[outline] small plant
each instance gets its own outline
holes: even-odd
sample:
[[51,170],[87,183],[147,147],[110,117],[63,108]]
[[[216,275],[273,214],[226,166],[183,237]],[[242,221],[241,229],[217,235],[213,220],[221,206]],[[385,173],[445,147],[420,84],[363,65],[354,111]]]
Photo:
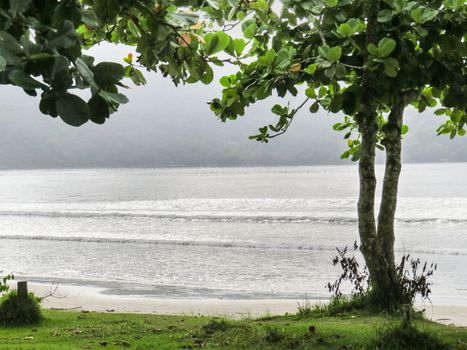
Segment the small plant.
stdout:
[[317,305],[313,306],[312,305],[309,300],[307,296],[306,294],[304,300],[300,303],[301,302],[297,302],[297,305],[298,315],[303,316],[307,316],[313,313]]
[[9,281],[14,279],[14,275],[12,274],[11,274],[4,276],[0,281],[0,295],[1,295],[9,291],[9,287],[8,282]]
[[383,326],[376,330],[376,336],[366,347],[367,350],[447,350],[451,348],[448,345],[431,332],[420,330],[413,325],[405,326],[398,324],[396,325]]
[[[343,296],[342,287],[344,282],[347,281],[351,282],[352,288],[351,295],[363,295],[368,292],[370,284],[370,279],[368,270],[366,266],[363,269],[363,271],[360,270],[360,266],[355,256],[348,257],[348,246],[341,250],[336,247],[338,254],[333,260],[333,266],[340,265],[342,270],[342,272],[338,279],[332,283],[328,282],[326,286],[333,295],[333,297],[338,299]],[[357,242],[355,240],[353,247],[354,252],[358,250]]]
[[225,320],[222,320],[218,321],[213,319],[209,321],[209,323],[201,327],[206,334],[213,334],[217,332],[224,332],[230,329],[231,328],[231,324]]
[[[430,300],[429,296],[431,293],[431,287],[432,283],[427,280],[434,274],[437,269],[437,264],[431,263],[429,267],[427,262],[424,262],[420,273],[418,272],[421,265],[422,264],[419,258],[415,259],[411,259],[409,254],[402,256],[401,262],[397,267],[397,273],[400,279],[403,299],[409,304],[413,304],[417,295],[420,295],[422,299]],[[406,269],[406,265],[410,265],[410,269]]]
[[266,331],[265,340],[270,343],[277,343],[282,341],[285,337],[284,333],[279,330],[275,327],[270,327],[266,329]]
[[18,297],[16,290],[12,290],[3,296],[0,300],[0,325],[25,325],[37,323],[42,317],[40,307],[40,299],[36,297],[31,293],[24,297]]
[[[343,250],[336,248],[338,254],[333,260],[333,266],[340,265],[342,272],[338,279],[332,283],[327,283],[326,287],[332,294],[331,301],[327,308],[329,312],[336,313],[367,308],[372,306],[370,275],[365,265],[362,270],[355,256],[348,257],[349,250],[346,246]],[[401,259],[401,262],[397,265],[396,272],[399,279],[400,293],[402,304],[412,305],[417,295],[426,300],[430,301],[429,297],[432,283],[428,281],[437,269],[437,265],[433,263],[430,265],[426,262],[422,265],[420,259],[412,259],[409,254],[404,254]],[[351,288],[350,295],[344,295],[342,288],[345,282],[350,282]],[[357,242],[354,242],[353,249],[353,253],[359,249]],[[422,266],[420,273],[418,270]]]
[[331,298],[330,303],[326,305],[323,311],[324,314],[333,316],[338,314],[347,313],[368,308],[369,301],[368,300],[368,294],[353,294],[349,295],[342,295],[339,297],[335,297]]

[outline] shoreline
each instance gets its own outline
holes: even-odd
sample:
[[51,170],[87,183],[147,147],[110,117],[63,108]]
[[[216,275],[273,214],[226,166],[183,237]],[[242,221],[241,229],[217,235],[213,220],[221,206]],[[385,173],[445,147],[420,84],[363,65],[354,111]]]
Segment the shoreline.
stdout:
[[67,285],[55,285],[33,282],[28,282],[29,290],[39,297],[51,295],[43,300],[42,306],[47,309],[54,309],[105,312],[180,315],[201,315],[233,317],[233,318],[256,317],[267,315],[275,315],[296,312],[299,300],[291,299],[231,299],[209,298],[186,298],[182,297],[172,298],[167,298],[125,294],[114,294],[110,289],[89,286]]
[[[289,313],[296,313],[299,305],[303,305],[304,300],[290,299],[227,299],[205,298],[172,298],[146,297],[134,295],[117,295],[104,288],[74,285],[55,285],[43,283],[28,282],[29,290],[39,297],[49,296],[43,300],[42,307],[47,309],[125,313],[160,314],[165,315],[192,315],[221,316],[239,319],[244,318],[278,315]],[[425,314],[428,319],[445,324],[467,327],[467,306],[432,304],[424,305],[419,304],[415,307],[420,310],[425,309]],[[324,301],[311,299],[306,301],[313,305]]]

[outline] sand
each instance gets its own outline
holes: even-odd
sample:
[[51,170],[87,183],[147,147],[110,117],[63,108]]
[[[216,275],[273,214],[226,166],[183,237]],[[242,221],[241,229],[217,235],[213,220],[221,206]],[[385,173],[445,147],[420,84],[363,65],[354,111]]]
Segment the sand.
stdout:
[[[29,283],[29,289],[40,297],[49,296],[43,300],[43,307],[51,309],[80,310],[107,312],[120,312],[154,314],[217,315],[237,318],[256,317],[268,315],[274,315],[288,313],[296,313],[298,304],[303,304],[303,300],[277,299],[256,299],[252,300],[213,299],[159,298],[125,295],[114,295],[108,290],[93,287],[69,285],[56,285],[36,283]],[[467,306],[449,305],[434,305],[428,304],[416,306],[420,309],[425,309],[428,318],[441,323],[467,327]]]

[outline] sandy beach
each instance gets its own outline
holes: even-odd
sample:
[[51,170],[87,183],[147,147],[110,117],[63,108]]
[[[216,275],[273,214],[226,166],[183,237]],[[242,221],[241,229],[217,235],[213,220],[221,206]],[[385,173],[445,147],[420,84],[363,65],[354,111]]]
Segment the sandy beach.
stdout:
[[[109,312],[160,314],[214,315],[238,318],[256,317],[297,312],[297,307],[304,300],[278,299],[215,299],[157,298],[126,295],[114,295],[101,288],[71,285],[57,285],[37,283],[29,283],[29,290],[41,297],[52,295],[43,300],[43,307],[50,309],[62,309],[67,310]],[[467,306],[451,305],[435,305],[428,304],[416,306],[420,309],[424,309],[427,317],[437,322],[459,326],[467,327]],[[310,300],[310,303],[319,302]]]

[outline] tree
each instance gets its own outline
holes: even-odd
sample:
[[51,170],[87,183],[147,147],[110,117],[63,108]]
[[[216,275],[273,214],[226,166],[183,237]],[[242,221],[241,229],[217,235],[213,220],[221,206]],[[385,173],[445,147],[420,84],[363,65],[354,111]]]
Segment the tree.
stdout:
[[[284,0],[276,4],[271,0],[135,0],[64,0],[60,1],[0,0],[0,83],[19,86],[28,94],[34,96],[41,90],[40,111],[53,117],[59,116],[68,124],[78,126],[88,121],[103,123],[127,98],[117,89],[126,88],[122,81],[126,76],[137,85],[144,84],[144,78],[139,68],[161,73],[173,80],[175,84],[201,82],[209,85],[213,79],[213,65],[234,64],[239,72],[219,79],[224,88],[221,97],[210,102],[210,108],[223,122],[243,115],[248,106],[275,93],[281,97],[304,97],[297,107],[276,104],[271,110],[277,117],[276,123],[261,128],[252,138],[265,142],[286,132],[299,110],[309,105],[310,113],[316,113],[319,109],[343,115],[343,121],[334,125],[335,130],[344,131],[349,149],[340,157],[359,162],[360,188],[358,204],[358,226],[361,242],[361,250],[370,273],[374,299],[383,309],[392,309],[403,303],[394,260],[394,220],[401,163],[401,141],[408,128],[403,124],[404,109],[410,104],[420,111],[440,105],[434,113],[448,118],[436,131],[453,136],[465,134],[467,98],[466,53],[467,8],[463,0],[355,0]],[[104,41],[135,46],[138,55],[124,58],[126,65],[109,62],[96,63],[84,50]],[[385,171],[379,215],[375,217],[375,149],[383,150],[386,156]],[[87,102],[77,95],[70,93],[71,89],[83,89],[91,93]],[[233,39],[228,33],[243,34]]]

